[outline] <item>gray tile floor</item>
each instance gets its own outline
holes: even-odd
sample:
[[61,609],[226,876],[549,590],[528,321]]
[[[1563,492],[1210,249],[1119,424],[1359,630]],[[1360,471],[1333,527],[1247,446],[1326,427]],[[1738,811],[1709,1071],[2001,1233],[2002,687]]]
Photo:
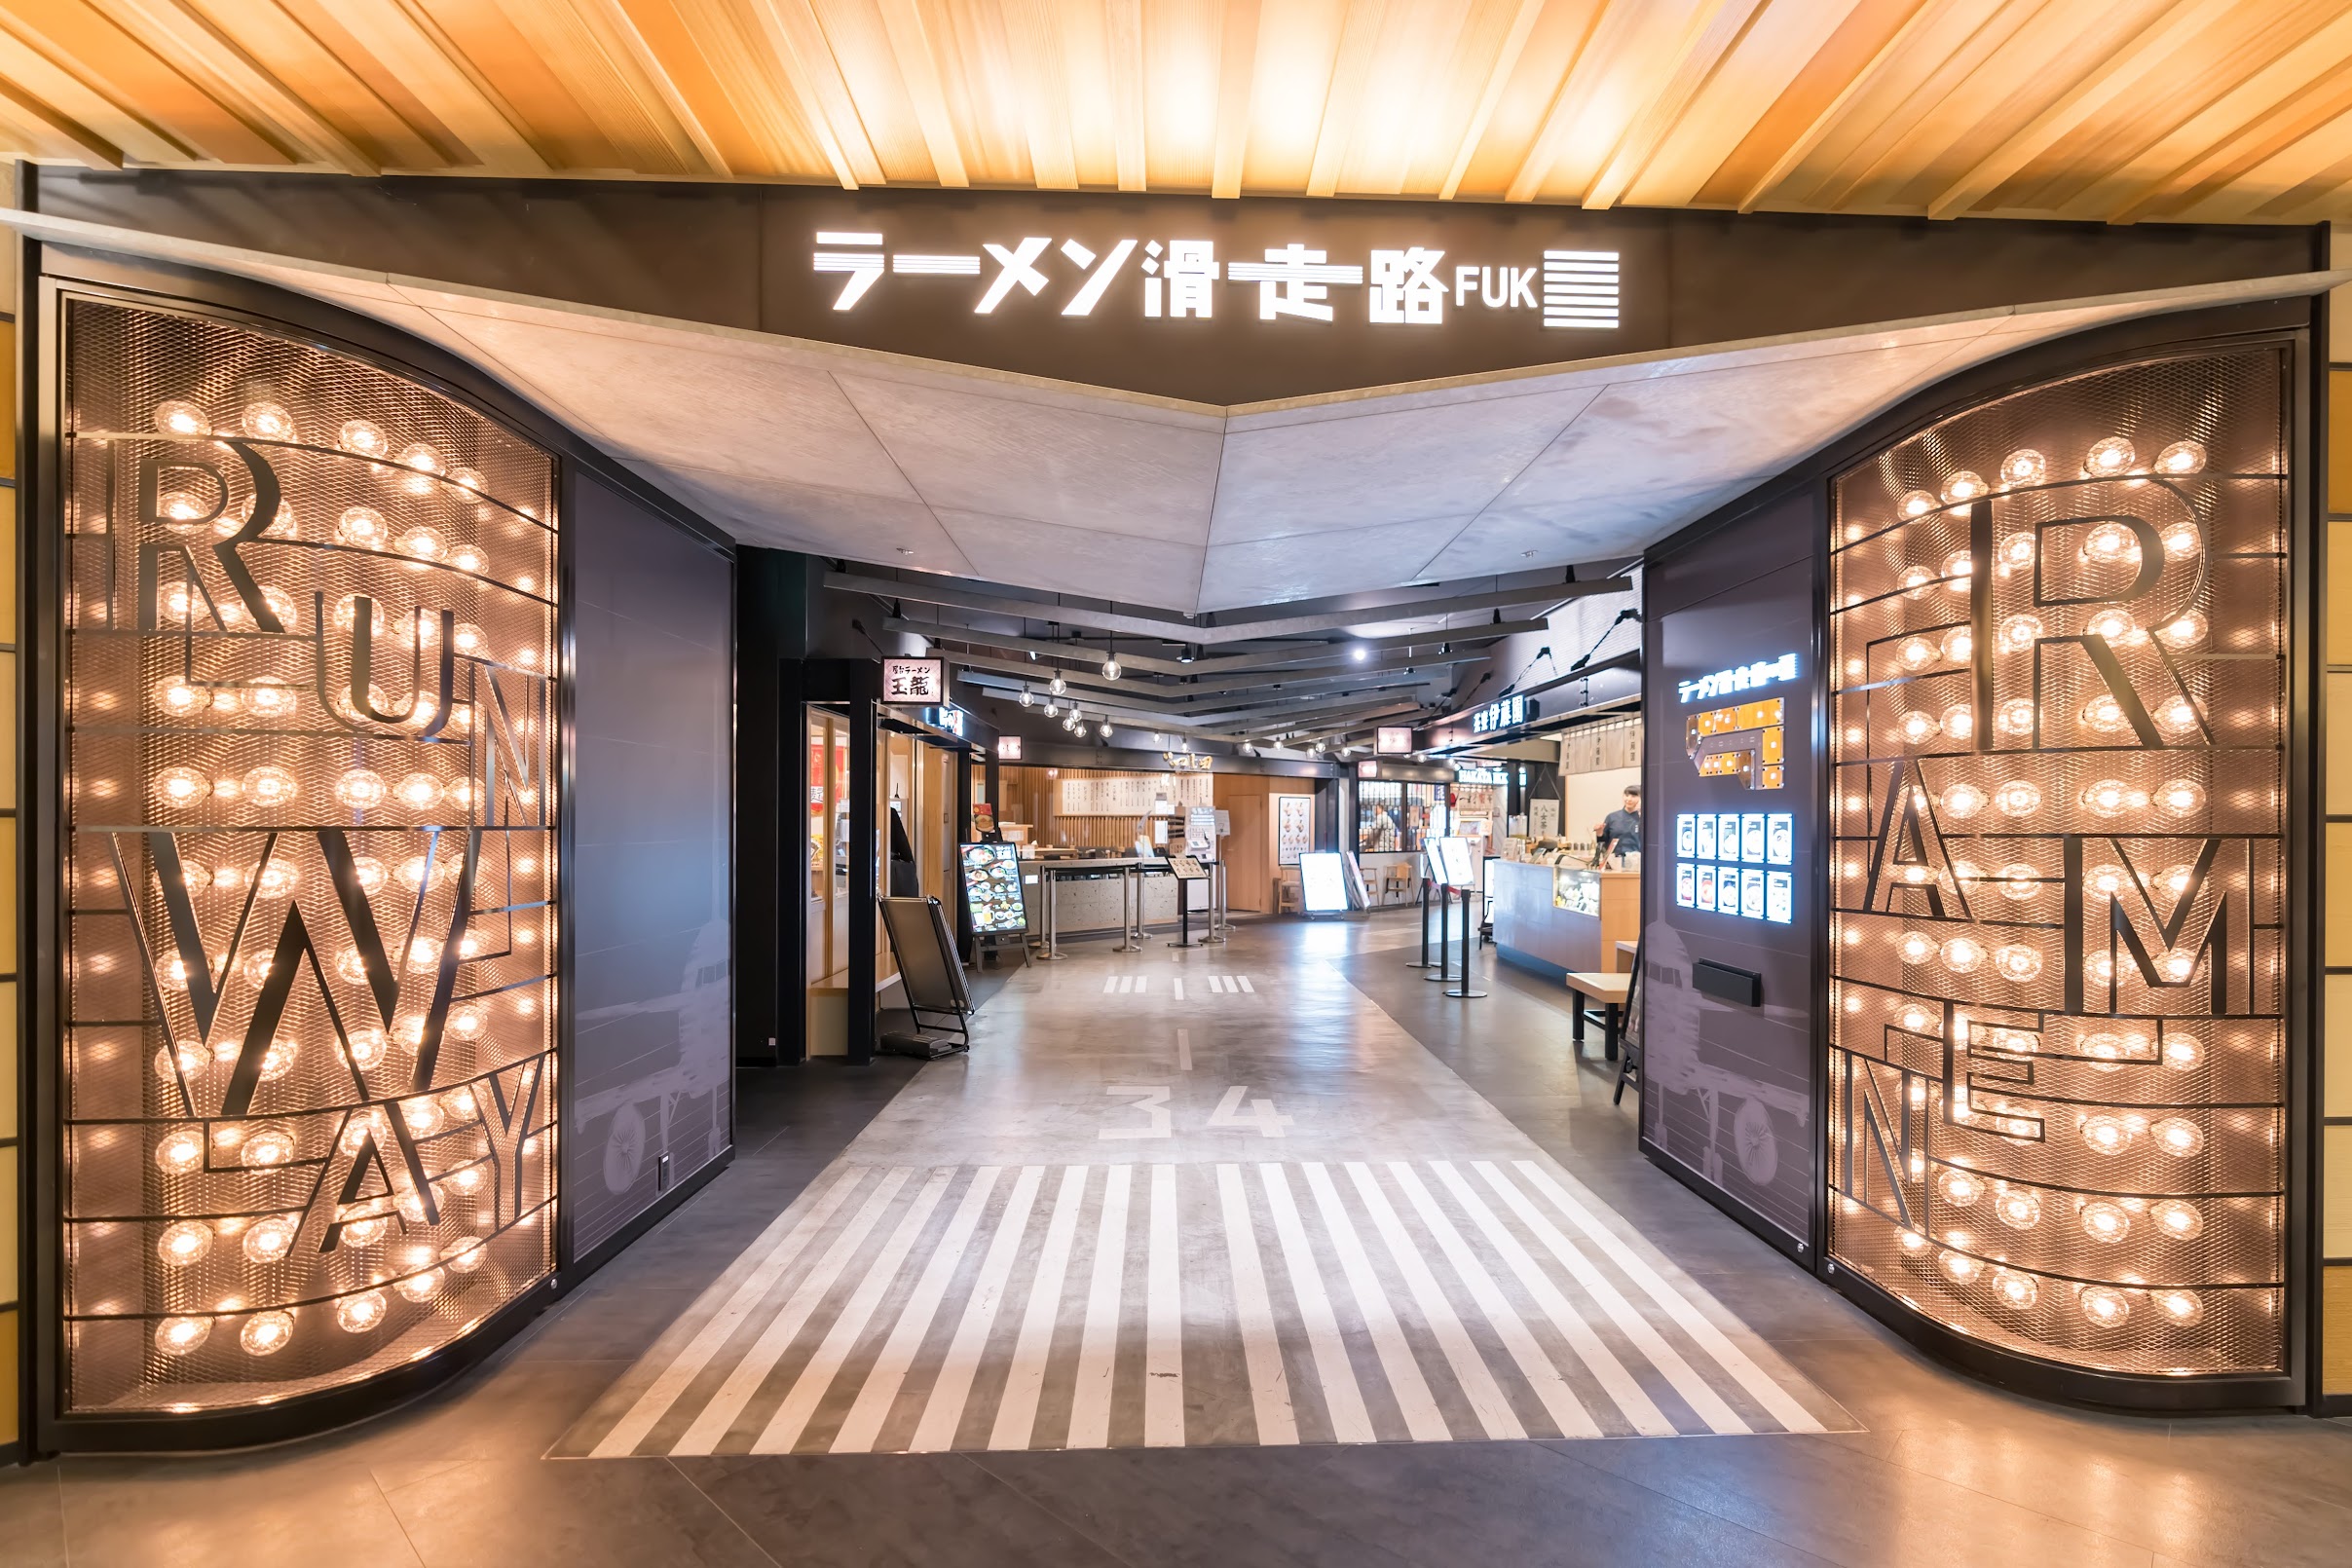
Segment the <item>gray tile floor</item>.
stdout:
[[[719,1181],[469,1379],[401,1411],[342,1434],[278,1448],[204,1459],[74,1459],[0,1475],[0,1563],[18,1565],[539,1564],[1370,1564],[1725,1562],[1886,1564],[2341,1564],[2352,1556],[2352,1426],[2289,1417],[2160,1422],[2040,1406],[1946,1372],[1901,1345],[1641,1159],[1598,1067],[1567,1058],[1565,1015],[1551,989],[1509,970],[1485,976],[1488,999],[1447,1002],[1401,964],[1409,915],[1357,925],[1243,927],[1213,967],[1275,973],[1300,955],[1335,965],[1355,988],[1852,1416],[1860,1430],[1805,1435],[1035,1452],[559,1459],[543,1458],[709,1285],[919,1071],[904,1061],[852,1070],[823,1064],[746,1081],[737,1162]],[[1145,993],[1107,1019],[1172,1021]],[[1065,969],[1112,962],[1085,946]]]

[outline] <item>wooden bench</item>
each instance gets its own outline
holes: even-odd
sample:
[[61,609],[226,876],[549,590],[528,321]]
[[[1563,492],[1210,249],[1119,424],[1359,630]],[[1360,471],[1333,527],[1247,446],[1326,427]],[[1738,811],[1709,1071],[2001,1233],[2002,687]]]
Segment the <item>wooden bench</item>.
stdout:
[[[1579,1057],[1588,1016],[1602,1024],[1606,1061],[1618,1060],[1620,1025],[1632,978],[1630,974],[1572,970],[1565,975],[1565,986],[1572,994],[1572,1041]],[[1592,1004],[1599,1004],[1597,1013]]]

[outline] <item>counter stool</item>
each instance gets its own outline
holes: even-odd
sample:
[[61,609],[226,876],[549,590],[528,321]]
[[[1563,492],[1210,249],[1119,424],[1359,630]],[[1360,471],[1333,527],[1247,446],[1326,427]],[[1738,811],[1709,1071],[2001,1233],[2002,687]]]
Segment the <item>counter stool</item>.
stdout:
[[1572,994],[1572,1046],[1579,1057],[1588,1016],[1602,1024],[1606,1061],[1616,1062],[1619,1057],[1619,1036],[1621,1014],[1626,1002],[1632,978],[1629,974],[1572,970],[1565,975],[1565,986]]

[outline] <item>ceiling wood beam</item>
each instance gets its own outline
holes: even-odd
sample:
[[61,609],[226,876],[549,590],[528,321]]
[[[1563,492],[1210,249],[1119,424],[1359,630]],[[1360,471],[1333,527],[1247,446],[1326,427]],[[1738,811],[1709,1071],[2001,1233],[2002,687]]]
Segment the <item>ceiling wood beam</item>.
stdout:
[[1145,111],[1143,0],[1104,0],[1115,178],[1121,192],[1143,192],[1148,186]]
[[1377,57],[1377,48],[1386,14],[1386,0],[1348,0],[1339,42],[1328,81],[1306,183],[1307,195],[1326,198],[1336,193],[1361,110],[1367,78]]
[[884,27],[939,185],[952,188],[967,188],[970,183],[947,99],[939,64],[915,0],[877,0]]
[[1741,41],[1763,10],[1767,0],[1718,0],[1711,10],[1694,18],[1678,44],[1663,83],[1643,106],[1601,166],[1579,205],[1588,209],[1605,209],[1617,204],[1647,167],[1666,138],[1684,124],[1687,110]]
[[24,116],[70,146],[86,167],[121,168],[125,162],[124,152],[110,141],[8,78],[0,74],[0,96]]
[[195,70],[212,79],[205,90],[271,141],[291,140],[302,145],[285,149],[299,162],[304,151],[346,173],[367,177],[381,172],[378,163],[210,20],[181,0],[112,0],[112,5],[138,37],[162,39],[175,51],[181,70]]
[[1245,169],[1257,57],[1261,0],[1224,0],[1218,45],[1218,71],[1211,195],[1215,198],[1228,199],[1240,196]]
[[1063,37],[1048,0],[1000,0],[1007,25],[1012,69],[1021,86],[1021,112],[1034,185],[1044,190],[1076,190],[1079,185],[1075,148],[1072,139]]
[[1928,203],[1927,213],[1932,218],[1953,218],[1970,209],[2015,174],[2102,111],[2136,91],[2194,36],[2235,10],[2242,0],[2179,0],[2153,26],[2134,35],[2121,54],[2094,64],[2074,86],[1994,149]]
[[837,180],[845,190],[886,183],[880,164],[856,109],[855,100],[821,20],[806,0],[751,0],[776,57],[786,72],[806,122],[824,153]]
[[1608,42],[1638,23],[1625,19],[1637,7],[1598,4],[1591,7],[1585,31],[1562,69],[1560,81],[1537,129],[1526,145],[1519,164],[1505,192],[1506,202],[1530,203],[1539,194],[1556,160],[1560,141],[1591,92],[1590,77],[1605,67],[1600,63]]
[[1736,209],[1744,213],[1758,210],[1837,127],[1857,97],[1878,85],[1881,75],[1903,51],[1934,10],[1932,0],[1912,0],[1910,11],[1860,68],[1849,73],[1827,101],[1741,198]]
[[513,175],[543,175],[552,171],[548,160],[532,140],[517,116],[413,0],[317,0],[318,8],[393,74],[484,168]]
[[1491,63],[1478,100],[1463,131],[1438,194],[1440,200],[1454,200],[1487,132],[1499,103],[1517,66],[1528,39],[1544,10],[1548,0],[1519,0],[1511,24]]

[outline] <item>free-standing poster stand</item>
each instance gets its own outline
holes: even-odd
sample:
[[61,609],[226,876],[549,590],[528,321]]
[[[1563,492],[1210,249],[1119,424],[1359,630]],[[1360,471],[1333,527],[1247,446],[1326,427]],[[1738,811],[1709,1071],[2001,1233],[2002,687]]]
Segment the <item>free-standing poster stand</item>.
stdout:
[[[914,1028],[880,1035],[879,1050],[929,1060],[970,1049],[968,1020],[973,1008],[951,928],[939,899],[927,897],[885,897],[877,901],[899,966],[901,986]],[[925,1015],[950,1021],[946,1028],[926,1025]]]
[[1178,884],[1179,914],[1179,936],[1167,944],[1172,947],[1186,948],[1203,945],[1192,941],[1189,934],[1190,898],[1189,889],[1193,882],[1206,879],[1208,873],[1197,858],[1189,854],[1169,856],[1169,866]]

